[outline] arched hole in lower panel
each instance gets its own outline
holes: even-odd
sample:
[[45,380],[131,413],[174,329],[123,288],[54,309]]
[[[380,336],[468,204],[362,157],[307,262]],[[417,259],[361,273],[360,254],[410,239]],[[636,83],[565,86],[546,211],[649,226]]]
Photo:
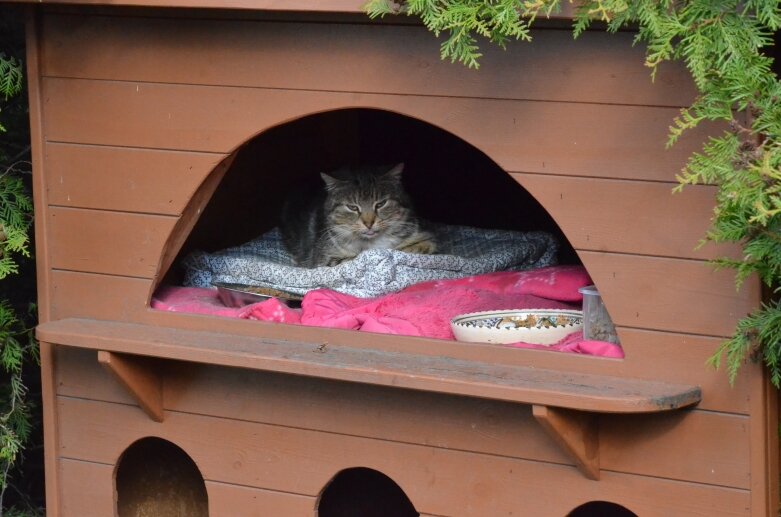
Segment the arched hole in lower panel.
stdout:
[[635,513],[620,505],[615,503],[604,501],[592,501],[578,507],[569,513],[566,517],[639,517]]
[[[163,280],[153,298],[153,308],[243,317],[283,323],[328,326],[348,321],[315,302],[298,309],[301,297],[324,288],[337,293],[338,305],[349,311],[382,296],[397,296],[388,302],[377,302],[378,312],[393,306],[395,313],[372,313],[360,323],[343,328],[454,340],[450,319],[460,314],[514,309],[581,310],[580,289],[592,283],[577,254],[552,215],[520,183],[522,175],[509,174],[484,153],[457,136],[424,121],[396,113],[373,109],[343,109],[307,116],[264,131],[241,145],[214,190],[188,234],[169,238],[177,243],[175,260],[157,276]],[[387,189],[408,195],[417,217],[399,217],[396,222],[399,233],[414,220],[423,221],[436,246],[436,253],[429,256],[418,246],[405,246],[388,237],[394,230],[374,228],[397,200]],[[568,328],[568,320],[553,316],[523,320],[500,318],[495,322],[519,329],[519,336],[526,326],[562,327],[555,339],[547,338],[543,346],[563,344],[559,349],[574,350],[583,339],[582,330]],[[345,195],[340,188],[358,177],[390,177],[396,165],[404,163],[398,184],[358,196],[348,188]],[[318,208],[339,217],[315,224],[309,210],[312,192],[334,202],[327,210],[323,202]],[[174,285],[208,289],[219,283],[231,285],[218,294],[177,297]],[[595,347],[592,355],[623,356],[617,337],[602,333],[601,340],[614,342],[613,348]],[[274,296],[284,305],[247,310],[247,303],[264,300],[257,293]],[[298,254],[280,227],[290,226],[297,219]],[[338,234],[338,243],[330,247],[317,244],[317,237]],[[322,173],[335,177],[339,188],[327,192]],[[535,342],[525,334],[509,342],[519,347]],[[480,342],[497,342],[493,336],[463,338]],[[398,252],[413,251],[414,258],[399,257]],[[496,272],[505,277],[485,277]],[[286,199],[293,210],[284,210]]]
[[402,489],[391,478],[380,472],[369,468],[358,467],[344,470],[340,472],[330,481],[321,494],[318,503],[318,517],[417,517],[419,514],[412,503]]
[[118,462],[115,475],[116,509],[118,517],[208,517],[208,499],[203,477],[195,463],[180,447],[166,440],[154,437],[148,437],[135,442],[126,449]]

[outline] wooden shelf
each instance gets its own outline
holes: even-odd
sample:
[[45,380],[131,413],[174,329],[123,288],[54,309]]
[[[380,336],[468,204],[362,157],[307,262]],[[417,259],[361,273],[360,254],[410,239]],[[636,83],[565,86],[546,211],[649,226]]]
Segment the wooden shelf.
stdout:
[[326,343],[307,343],[117,322],[82,319],[66,319],[42,324],[37,329],[37,339],[51,344],[97,350],[101,361],[133,396],[152,419],[162,422],[162,382],[155,358],[274,372],[367,384],[507,401],[533,406],[533,415],[552,438],[572,458],[583,473],[591,479],[599,479],[598,413],[648,413],[675,410],[697,404],[702,399],[699,387],[661,382],[471,361],[438,356],[419,355],[330,345]]

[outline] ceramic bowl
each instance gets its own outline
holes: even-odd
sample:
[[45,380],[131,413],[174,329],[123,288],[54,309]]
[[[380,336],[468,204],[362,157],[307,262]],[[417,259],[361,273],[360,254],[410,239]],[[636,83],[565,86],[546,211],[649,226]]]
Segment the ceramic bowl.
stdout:
[[506,344],[518,342],[522,342],[549,346],[556,343],[569,334],[583,328],[583,311],[569,310],[539,309],[525,309],[522,310],[486,311],[459,315],[451,320],[451,327],[457,340],[461,341]]

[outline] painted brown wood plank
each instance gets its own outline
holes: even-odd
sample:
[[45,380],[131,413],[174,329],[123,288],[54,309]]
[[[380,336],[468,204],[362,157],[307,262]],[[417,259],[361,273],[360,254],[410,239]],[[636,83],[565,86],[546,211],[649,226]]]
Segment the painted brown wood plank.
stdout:
[[40,340],[56,344],[170,359],[286,373],[355,382],[566,408],[587,411],[627,413],[667,411],[697,404],[702,397],[698,387],[521,367],[435,357],[329,346],[326,350],[315,344],[278,341],[232,336],[228,342],[224,334],[188,331],[143,325],[82,319],[67,319],[39,325],[36,334]]
[[97,350],[74,349],[69,347],[55,347],[55,377],[57,389],[57,394],[94,400],[107,401],[132,405],[137,403],[130,394],[111,378],[110,374],[97,365]]
[[[82,461],[64,458],[59,458],[57,461],[60,478],[62,481],[60,497],[59,514],[65,517],[73,517],[93,515],[109,516],[115,515],[114,484],[114,465]],[[46,507],[47,515],[52,515],[58,509]],[[51,399],[51,403],[56,403],[56,399]]]
[[[345,383],[181,363],[167,377],[165,400],[167,410],[374,438],[393,441],[563,464],[574,463],[560,452],[532,418],[529,407],[499,402],[368,386],[359,388]],[[612,417],[603,419],[599,426],[602,430],[602,469],[631,473],[699,480],[710,483],[748,485],[749,459],[749,420],[709,412],[695,411],[667,416]],[[127,399],[113,388],[99,369],[83,358],[85,351],[61,351],[58,373],[58,395],[126,403]],[[680,458],[689,454],[699,461],[681,462]]]
[[163,3],[159,0],[121,0],[117,1],[95,0],[45,0],[33,2],[33,0],[8,0],[11,2],[44,4],[52,6],[63,5],[73,5],[96,6],[100,5],[123,6],[160,7],[201,8],[234,9],[269,10],[332,12],[363,13],[364,1],[348,0],[326,0],[313,3],[309,0],[264,0],[260,1],[252,0],[167,0]]
[[745,282],[741,290],[736,292],[733,272],[726,270],[716,271],[707,263],[696,261],[654,257],[645,257],[582,251],[579,255],[601,294],[613,321],[622,326],[718,336],[731,336],[738,321],[758,305],[760,297],[759,282],[753,278]]
[[150,280],[59,271],[52,273],[53,283],[53,300],[52,313],[54,318],[82,317],[110,320],[121,320],[174,327],[223,332],[233,335],[262,336],[273,338],[318,343],[325,339],[340,346],[367,347],[384,350],[455,357],[466,360],[490,361],[502,364],[531,365],[542,368],[568,370],[601,375],[625,375],[644,379],[680,383],[692,383],[703,387],[703,401],[699,407],[723,411],[744,413],[748,411],[749,395],[747,377],[741,373],[734,388],[729,386],[725,373],[706,366],[706,360],[716,349],[722,339],[672,333],[620,328],[621,337],[627,358],[622,361],[536,350],[515,349],[458,342],[285,325],[148,310],[145,303],[151,284]]
[[[34,205],[34,219],[38,223],[34,225],[35,245],[35,260],[38,320],[42,322],[49,320],[51,307],[51,268],[47,225],[41,222],[47,220],[47,191],[44,170],[44,104],[42,83],[40,75],[40,64],[42,60],[42,51],[40,43],[41,27],[40,13],[33,8],[28,8],[25,17],[26,74],[29,106],[31,156],[33,170],[32,185]],[[46,506],[51,517],[60,517],[60,476],[56,456],[58,446],[58,437],[55,430],[57,419],[55,404],[43,404],[42,410],[45,490]],[[41,371],[41,400],[53,401],[55,396],[53,354],[53,346],[42,342],[39,347]]]
[[164,421],[163,398],[163,376],[159,366],[155,361],[127,354],[119,354],[103,351],[98,351],[98,362],[127,390],[142,409],[153,421],[160,422]]
[[600,466],[598,416],[593,414],[578,412],[573,412],[545,406],[533,405],[532,412],[534,417],[546,432],[574,462],[578,469],[589,479],[600,480]]
[[420,512],[442,515],[509,515],[521,508],[533,515],[561,517],[580,504],[592,500],[611,500],[625,505],[640,515],[713,516],[749,515],[748,492],[743,490],[607,472],[599,483],[585,479],[575,468],[457,451],[438,450],[377,440],[175,413],[161,425],[139,417],[133,408],[120,405],[59,398],[63,439],[61,450],[64,455],[92,461],[114,461],[128,445],[140,437],[152,434],[177,443],[195,460],[207,480],[251,484],[268,489],[316,495],[335,473],[345,468],[363,466],[381,471],[397,482]]
[[[114,487],[114,473],[115,465],[60,458],[58,463],[63,482],[61,513],[67,517],[75,517],[93,515],[109,516],[115,514]],[[205,481],[209,503],[209,515],[213,517],[232,517],[255,516],[259,513],[284,516],[312,515],[316,504],[316,497],[277,492],[213,481]],[[53,509],[47,508],[47,512],[51,513]]]
[[[352,0],[328,0],[324,2],[313,3],[309,0],[287,0],[283,3],[279,0],[265,0],[261,2],[245,0],[169,0],[164,3],[158,0],[122,0],[118,1],[94,0],[46,0],[35,2],[31,0],[9,0],[9,2],[46,4],[48,8],[64,6],[108,6],[112,11],[122,6],[153,8],[167,7],[225,9],[258,10],[283,12],[288,11],[305,16],[314,13],[345,13],[365,15],[364,2]],[[573,14],[571,4],[563,3],[559,12],[553,13],[548,17],[552,20],[567,20],[572,18]],[[399,20],[406,20],[403,16]]]
[[[644,61],[644,48],[632,45],[633,33],[586,32],[575,42],[570,30],[533,30],[533,42],[510,42],[506,51],[490,45],[483,45],[480,72],[439,59],[439,42],[422,26],[290,23],[226,20],[158,19],[122,17],[93,17],[50,15],[46,19],[44,76],[172,83],[425,95],[673,106],[689,106],[696,93],[687,71],[680,65],[664,66],[653,83]],[[89,60],[77,58],[89,54]]]
[[59,319],[81,315],[88,313],[97,319],[108,319],[131,320],[147,311],[152,279],[120,277],[64,271],[53,271],[51,285],[52,293],[50,309],[52,313],[52,319]]
[[738,246],[708,244],[696,250],[698,244],[709,228],[715,202],[715,187],[707,186],[688,187],[680,194],[672,194],[673,184],[513,173],[513,177],[537,199],[554,218],[575,248],[581,250],[640,254],[702,259],[710,259],[726,255],[740,257]]
[[[620,470],[625,466],[639,464],[638,471],[648,475],[698,481],[722,485],[751,488],[750,442],[750,419],[742,416],[729,416],[729,425],[722,420],[725,415],[698,411],[661,415],[657,418],[648,418],[646,414],[630,418],[616,418],[617,415],[601,415],[600,420],[600,459],[603,470]],[[720,429],[717,437],[712,430],[716,428]],[[687,458],[683,462],[675,458]]]
[[174,264],[174,262],[181,251],[184,244],[191,235],[193,229],[206,209],[216,189],[218,189],[226,173],[237,155],[232,154],[219,163],[199,186],[192,196],[173,227],[169,233],[161,252],[155,272],[156,278],[162,278]]
[[775,515],[779,512],[779,441],[779,403],[778,390],[771,382],[769,373],[762,363],[745,364],[751,375],[752,413],[756,416],[751,420],[750,433],[750,459],[752,470],[751,488],[752,492],[752,507],[756,509],[758,514]]
[[204,153],[188,153],[112,147],[82,146],[49,143],[45,145],[46,177],[48,200],[51,205],[174,215],[180,214],[198,187],[225,155]]
[[[164,399],[166,410],[208,415],[345,434],[365,436],[386,440],[533,459],[565,464],[568,460],[543,435],[537,423],[532,420],[528,407],[502,402],[362,385],[359,390],[352,384],[279,374],[248,371],[181,362],[167,374]],[[58,351],[58,395],[130,404],[135,403],[112,382],[101,369],[95,367],[93,354],[89,350],[66,348]],[[445,434],[429,423],[435,421],[453,432]],[[291,399],[297,400],[298,404],[289,404]],[[301,412],[299,405],[308,409]]]
[[259,515],[288,516],[313,516],[317,501],[316,497],[260,489],[212,481],[205,481],[209,502],[209,517],[254,517]]
[[638,378],[653,379],[678,382],[691,382],[701,387],[703,394],[703,399],[698,408],[748,414],[750,397],[749,386],[749,372],[741,373],[733,386],[729,385],[725,369],[717,370],[706,364],[708,359],[717,349],[723,339],[689,335],[619,328],[626,356],[621,366],[621,371]]
[[[45,108],[48,120],[46,138],[50,141],[228,153],[255,135],[273,126],[321,111],[357,107],[385,110],[420,119],[460,137],[484,152],[506,170],[555,174],[673,181],[688,157],[713,127],[703,127],[692,131],[670,150],[664,149],[668,128],[678,109],[668,108],[525,101],[511,101],[369,94],[140,83],[49,78],[44,80]],[[123,106],[125,116],[117,120],[115,106]]]
[[48,223],[50,234],[48,253],[52,254],[52,267],[61,269],[152,278],[156,274],[162,250],[176,222],[174,217],[91,210],[53,207],[48,210]]

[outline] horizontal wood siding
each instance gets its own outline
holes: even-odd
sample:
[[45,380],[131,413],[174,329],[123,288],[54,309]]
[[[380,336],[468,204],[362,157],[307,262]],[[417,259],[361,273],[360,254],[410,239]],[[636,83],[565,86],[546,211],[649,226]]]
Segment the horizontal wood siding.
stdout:
[[[166,371],[164,399],[165,411],[176,411],[372,438],[568,465],[573,464],[555,445],[532,417],[530,406],[377,387],[365,387],[359,390],[345,383],[203,366],[179,365]],[[600,439],[601,467],[606,470],[656,476],[721,485],[748,488],[748,425],[745,417],[702,411],[682,411],[666,414],[604,417]],[[67,397],[89,398],[122,403],[133,403],[98,367],[94,353],[62,351],[57,356],[64,362],[58,368],[58,393]]]
[[169,412],[163,425],[137,418],[134,407],[60,397],[58,401],[63,438],[60,449],[62,457],[76,457],[95,462],[114,463],[126,446],[141,436],[153,435],[174,441],[193,457],[207,480],[239,483],[315,497],[334,474],[345,468],[364,466],[381,471],[396,481],[420,511],[440,515],[507,515],[521,511],[540,516],[560,516],[582,503],[596,498],[620,502],[641,515],[711,516],[748,514],[748,491],[698,484],[607,472],[599,483],[588,480],[571,467],[358,437],[174,412]]
[[[166,19],[99,17],[53,16],[46,18],[44,76],[150,82],[359,92],[456,97],[482,97],[552,101],[669,106],[687,106],[697,94],[681,64],[664,64],[653,82],[644,63],[644,48],[632,45],[634,33],[587,32],[575,41],[570,30],[533,30],[531,42],[510,42],[506,51],[491,45],[483,45],[480,71],[439,59],[439,42],[424,27],[365,24],[343,25],[222,20]],[[262,59],[258,59],[258,49],[263,49]],[[90,60],[78,58],[89,54]],[[349,55],[349,59],[334,58]]]
[[254,517],[259,515],[300,517],[315,517],[316,497],[261,489],[238,485],[211,481],[206,481],[206,485],[209,501],[209,517]]
[[118,147],[102,147],[51,143],[46,145],[45,168],[48,198],[50,205],[172,215],[180,215],[197,188],[223,158],[224,154],[172,152]]
[[[675,108],[460,98],[319,91],[307,91],[71,79],[47,78],[43,80],[45,110],[48,114],[45,135],[49,141],[227,153],[265,129],[314,113],[345,108],[372,108],[390,111],[420,119],[446,130],[474,145],[508,171],[672,181],[689,155],[703,139],[708,128],[693,130],[671,149],[664,150],[668,127],[679,110]],[[117,118],[115,106],[123,106],[125,117]]]
[[77,271],[84,271],[150,278],[154,276],[165,244],[176,222],[174,217],[53,207],[49,211],[48,223],[50,231],[49,248],[53,268]]
[[579,254],[585,266],[596,283],[613,321],[621,326],[717,336],[731,336],[738,320],[753,310],[760,295],[758,282],[752,281],[745,283],[740,291],[736,291],[733,272],[726,270],[714,271],[713,267],[698,261],[583,251]]
[[60,500],[59,515],[66,517],[76,517],[92,515],[110,516],[115,515],[114,486],[114,464],[89,462],[80,460],[59,458],[57,462],[60,482]]
[[712,186],[691,186],[676,194],[671,193],[675,184],[645,182],[513,173],[513,177],[540,202],[554,218],[577,250],[627,253],[698,259],[711,259],[727,255],[739,257],[738,246],[708,244],[698,249],[697,244],[706,234],[715,203],[716,188]]
[[[63,492],[60,511],[63,517],[81,517],[91,515],[109,516],[115,514],[114,487],[114,475],[115,465],[60,458],[59,467]],[[260,515],[274,515],[295,517],[308,515],[313,516],[316,503],[316,497],[272,491],[218,482],[206,481],[206,487],[209,504],[209,516],[214,517],[248,517]]]

